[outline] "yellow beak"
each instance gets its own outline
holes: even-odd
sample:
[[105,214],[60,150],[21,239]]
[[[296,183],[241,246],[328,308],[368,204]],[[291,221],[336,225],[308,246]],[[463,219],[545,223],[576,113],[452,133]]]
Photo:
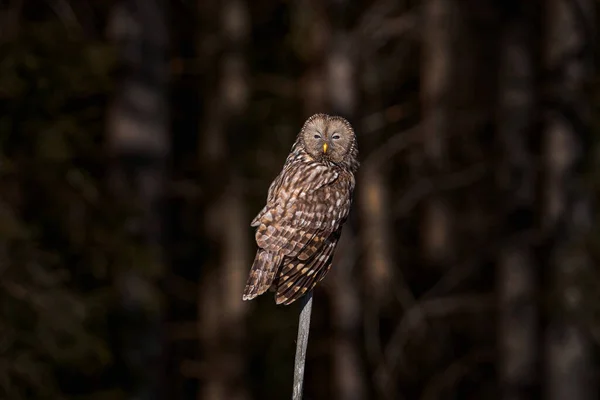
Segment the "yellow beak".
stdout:
[[328,145],[329,144],[325,143],[323,145],[323,153],[327,153]]

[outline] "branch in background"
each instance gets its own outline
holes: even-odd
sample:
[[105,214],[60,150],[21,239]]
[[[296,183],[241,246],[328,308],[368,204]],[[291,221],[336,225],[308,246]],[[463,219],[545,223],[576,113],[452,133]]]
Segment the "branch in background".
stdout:
[[423,328],[427,318],[436,317],[443,317],[462,312],[476,313],[488,310],[494,306],[493,296],[489,295],[464,295],[462,296],[448,296],[419,302],[403,316],[396,328],[385,350],[385,365],[380,366],[375,373],[375,377],[386,382],[380,386],[388,386],[391,380],[396,376],[395,371],[398,366],[405,366],[404,349],[410,332],[417,328]]
[[309,335],[313,298],[313,291],[311,291],[301,298],[301,310],[299,320],[297,342],[294,371],[293,390],[293,400],[301,400],[303,391],[304,374],[306,358],[307,347]]
[[383,21],[379,21],[377,26],[363,28],[364,30],[357,32],[369,41],[374,45],[370,48],[370,52],[376,50],[382,47],[390,40],[397,39],[402,36],[409,35],[415,36],[414,33],[419,31],[416,29],[418,20],[416,15],[411,12],[407,12],[406,14],[399,17],[389,18]]
[[[455,265],[432,287],[420,297],[420,301],[436,297],[455,289],[464,281],[474,274],[486,259],[495,259],[506,244],[507,243],[494,240],[486,247],[479,249],[478,253],[469,255],[469,258]],[[527,246],[532,246],[539,243],[539,236],[534,229],[530,229],[511,236],[508,240],[522,243]]]
[[421,201],[432,194],[464,187],[473,184],[483,178],[486,172],[486,164],[477,164],[465,170],[441,176],[435,179],[430,179],[422,178],[413,188],[409,189],[396,205],[393,214],[397,217],[405,215],[409,212]]
[[[417,329],[422,333],[428,326],[427,317],[438,317],[468,309],[474,312],[492,307],[493,303],[491,298],[483,297],[481,301],[474,297],[437,297],[454,289],[473,274],[485,259],[493,259],[505,247],[505,243],[494,241],[487,247],[463,262],[451,268],[431,289],[424,293],[411,309],[407,311],[397,327],[386,349],[377,351],[382,356],[377,358],[376,369],[373,380],[380,391],[386,391],[389,379],[394,376],[395,365],[406,365],[403,355],[404,347],[410,333]],[[511,236],[508,240],[530,246],[540,241],[536,230],[527,230]],[[383,359],[383,353],[388,355],[387,361]]]
[[390,158],[403,151],[415,144],[422,143],[423,139],[420,135],[421,132],[418,125],[402,133],[395,134],[386,141],[380,146],[368,155],[363,164],[364,165],[370,164],[379,165],[385,164]]
[[401,36],[412,33],[417,31],[419,17],[417,8],[406,10],[401,10],[401,15],[397,16],[389,16],[396,11],[397,6],[397,2],[389,1],[376,1],[371,8],[365,11],[355,30],[364,40],[368,40],[370,45],[367,50],[375,50],[381,47],[390,39],[396,39]]
[[449,395],[444,392],[453,386],[456,387],[461,379],[474,369],[476,365],[485,363],[492,362],[494,358],[494,352],[489,350],[482,350],[480,351],[474,351],[459,359],[454,362],[446,369],[432,378],[423,393],[421,400],[435,400],[447,397]]
[[52,0],[47,2],[49,6],[54,12],[64,25],[67,30],[71,33],[75,30],[79,31],[83,30],[81,23],[80,23],[76,14],[71,6],[68,1],[64,0]]
[[378,25],[387,15],[391,14],[394,10],[396,6],[396,2],[391,0],[386,0],[382,1],[378,1],[374,2],[372,6],[368,9],[363,12],[361,19],[358,23],[357,26],[358,31],[369,31]]

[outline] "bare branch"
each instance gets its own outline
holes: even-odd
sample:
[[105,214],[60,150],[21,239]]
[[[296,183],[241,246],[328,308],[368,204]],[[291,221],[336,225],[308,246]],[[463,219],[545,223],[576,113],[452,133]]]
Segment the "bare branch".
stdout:
[[293,391],[293,400],[302,400],[304,374],[307,347],[310,327],[310,321],[311,317],[313,292],[309,291],[301,300],[301,314],[300,312],[296,352],[294,372]]

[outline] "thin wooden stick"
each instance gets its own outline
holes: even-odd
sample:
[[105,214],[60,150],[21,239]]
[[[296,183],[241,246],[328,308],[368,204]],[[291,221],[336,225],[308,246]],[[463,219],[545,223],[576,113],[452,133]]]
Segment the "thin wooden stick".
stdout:
[[303,389],[304,373],[307,347],[309,334],[312,305],[313,292],[311,291],[301,298],[301,302],[302,308],[300,313],[298,331],[294,373],[293,394],[292,400],[302,400]]

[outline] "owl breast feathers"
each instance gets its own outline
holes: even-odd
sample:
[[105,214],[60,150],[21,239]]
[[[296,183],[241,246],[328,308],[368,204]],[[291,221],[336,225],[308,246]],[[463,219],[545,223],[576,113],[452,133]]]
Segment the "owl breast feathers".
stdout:
[[314,288],[330,269],[334,252],[340,236],[342,227],[349,214],[355,182],[354,174],[358,168],[356,142],[353,130],[348,122],[343,118],[317,114],[307,120],[292,149],[281,172],[269,187],[266,205],[250,224],[257,228],[255,237],[258,248],[243,295],[243,300],[250,300],[272,288],[276,291],[276,304],[290,304]]

